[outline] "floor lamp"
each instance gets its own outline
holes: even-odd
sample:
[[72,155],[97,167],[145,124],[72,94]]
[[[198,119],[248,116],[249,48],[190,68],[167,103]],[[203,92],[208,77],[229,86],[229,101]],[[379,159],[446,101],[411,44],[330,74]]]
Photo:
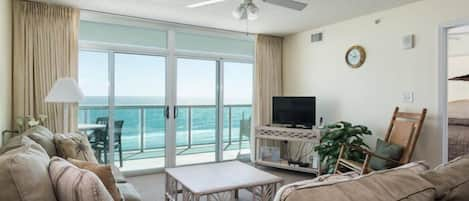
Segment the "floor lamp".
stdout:
[[69,132],[68,121],[69,104],[79,103],[84,97],[83,93],[74,79],[70,78],[61,78],[56,81],[48,94],[45,99],[45,103],[60,103],[64,105],[63,112],[63,119],[64,125],[63,129],[64,133]]

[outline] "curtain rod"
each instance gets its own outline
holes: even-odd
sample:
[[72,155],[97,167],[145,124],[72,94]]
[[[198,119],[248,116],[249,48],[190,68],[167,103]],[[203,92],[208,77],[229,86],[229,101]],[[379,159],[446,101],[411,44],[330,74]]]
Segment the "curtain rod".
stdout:
[[182,23],[174,22],[167,21],[150,18],[134,16],[127,15],[114,13],[87,9],[79,9],[82,11],[110,15],[118,16],[122,17],[138,19],[144,20],[157,23],[176,26],[189,27],[201,29],[205,29],[217,31],[222,32],[227,32],[235,34],[242,34],[250,36],[254,36],[258,35],[254,33],[249,33],[224,29],[217,28],[204,26],[194,25]]

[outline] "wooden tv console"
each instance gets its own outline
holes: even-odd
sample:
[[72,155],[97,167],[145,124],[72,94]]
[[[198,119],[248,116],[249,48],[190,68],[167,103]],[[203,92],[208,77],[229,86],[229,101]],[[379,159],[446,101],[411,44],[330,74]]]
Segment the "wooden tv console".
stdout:
[[[321,130],[316,128],[310,129],[288,128],[283,127],[265,126],[255,127],[255,161],[256,165],[260,165],[296,171],[309,173],[320,174],[320,159],[317,153],[313,151],[314,147],[320,143],[321,134]],[[305,144],[303,145],[307,149],[301,150],[304,155],[308,155],[308,159],[311,157],[313,160],[305,160],[312,165],[308,167],[301,167],[298,165],[294,165],[290,163],[288,159],[285,158],[275,161],[263,159],[261,151],[262,144],[261,143],[262,140],[267,141],[277,141],[277,144],[286,143],[290,143]]]

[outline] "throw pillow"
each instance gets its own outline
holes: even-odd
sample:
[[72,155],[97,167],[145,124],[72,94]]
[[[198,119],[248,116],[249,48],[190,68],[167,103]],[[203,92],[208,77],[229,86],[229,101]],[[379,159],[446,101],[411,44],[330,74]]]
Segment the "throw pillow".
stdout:
[[116,185],[116,182],[113,175],[111,166],[109,165],[100,165],[95,163],[84,161],[77,160],[73,159],[68,159],[71,163],[79,168],[88,170],[96,174],[104,185],[115,201],[119,201],[121,200],[121,196],[119,190]]
[[[403,151],[403,147],[399,145],[395,144],[388,143],[378,138],[377,142],[375,154],[376,154],[383,157],[395,160],[395,161],[399,161]],[[374,170],[381,170],[393,168],[399,166],[399,164],[393,163],[394,162],[384,160],[376,157],[372,157],[370,160],[370,167]]]
[[49,157],[45,150],[38,144],[23,135],[16,141],[24,144],[13,149],[11,144],[5,145],[11,148],[0,156],[0,200],[11,201],[57,201],[48,171],[49,161]]
[[57,150],[57,154],[63,158],[69,158],[97,163],[97,159],[96,158],[86,135],[78,133],[69,133],[65,134],[56,134],[54,137],[54,141],[56,145]]
[[56,148],[54,142],[54,134],[48,129],[42,126],[36,126],[25,131],[22,135],[23,135],[27,136],[40,145],[45,149],[49,156],[49,157],[56,156]]
[[114,200],[98,177],[90,171],[78,168],[64,159],[57,157],[53,157],[50,162],[49,171],[50,175],[58,200],[63,201],[112,201]]

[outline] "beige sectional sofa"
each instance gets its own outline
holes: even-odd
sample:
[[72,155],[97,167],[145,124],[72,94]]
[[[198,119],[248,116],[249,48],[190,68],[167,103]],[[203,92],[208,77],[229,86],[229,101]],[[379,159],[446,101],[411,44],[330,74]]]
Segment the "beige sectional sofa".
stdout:
[[[11,201],[60,201],[56,197],[49,172],[49,163],[55,152],[52,146],[54,144],[50,135],[39,132],[32,132],[28,131],[20,136],[13,138],[0,148],[0,200]],[[141,201],[140,196],[134,187],[127,181],[118,168],[113,167],[112,172],[123,201]]]
[[422,162],[417,162],[393,169],[389,170],[374,172],[364,176],[360,176],[355,174],[337,175],[327,175],[321,176],[312,180],[304,181],[287,185],[281,188],[276,196],[275,201],[361,201],[368,200],[373,201],[377,200],[386,201],[469,201],[469,156],[462,156],[448,163],[431,170]]

